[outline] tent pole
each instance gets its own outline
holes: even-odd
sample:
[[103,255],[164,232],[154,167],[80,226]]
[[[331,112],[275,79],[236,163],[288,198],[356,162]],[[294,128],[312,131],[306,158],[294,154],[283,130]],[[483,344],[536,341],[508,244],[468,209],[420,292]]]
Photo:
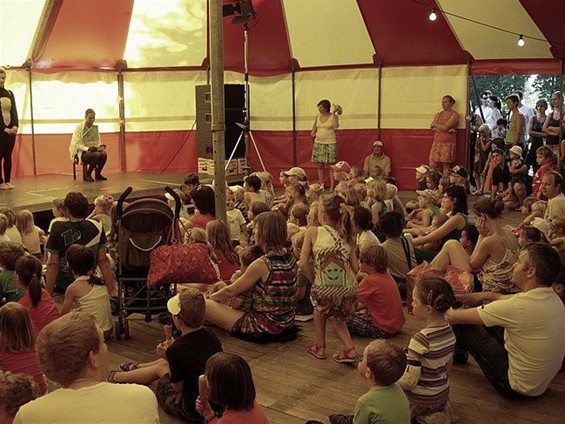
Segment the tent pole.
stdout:
[[119,141],[120,157],[121,159],[120,164],[121,172],[127,172],[126,147],[125,115],[124,83],[123,70],[119,67],[117,77],[118,86],[119,116],[119,126],[120,130]]
[[382,62],[379,62],[378,75],[378,93],[377,116],[377,126],[378,134],[377,139],[381,141],[381,123],[382,101],[382,97],[381,93],[382,91]]
[[215,165],[214,170],[214,182],[216,218],[227,222],[225,195],[225,114],[224,91],[224,69],[223,46],[223,25],[222,0],[209,0],[209,7],[210,36],[211,100],[211,106],[212,118],[211,125],[213,149],[213,156]]
[[293,137],[292,135],[293,143],[293,166],[297,166],[297,145],[296,122],[296,101],[295,94],[296,96],[295,85],[295,76],[296,72],[294,64],[291,69],[292,73],[292,84],[291,89],[292,87],[292,127]]
[[33,95],[32,82],[32,71],[31,66],[28,69],[29,92],[30,102],[30,108],[31,130],[32,148],[33,170],[33,175],[36,176],[37,174],[37,168],[36,155],[35,142],[34,119]]
[[[470,152],[471,154],[469,139],[470,141],[470,125],[465,125],[465,146],[466,166],[469,171],[471,176],[473,173],[474,158],[470,158]],[[467,98],[465,103],[466,105],[466,112],[465,116],[471,116],[471,113],[474,113],[470,106],[471,92],[471,81],[474,85],[475,81],[471,75],[471,62],[472,61],[468,60],[467,65]],[[475,181],[477,191],[479,189],[479,182]],[[481,109],[479,102],[479,109]],[[475,91],[476,93],[476,86]],[[482,110],[481,113],[482,116]]]

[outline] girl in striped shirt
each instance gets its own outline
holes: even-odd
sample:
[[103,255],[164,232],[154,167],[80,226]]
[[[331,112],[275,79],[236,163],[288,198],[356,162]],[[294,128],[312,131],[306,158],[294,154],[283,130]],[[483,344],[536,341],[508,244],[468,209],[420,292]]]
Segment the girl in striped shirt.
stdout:
[[405,372],[399,383],[405,391],[409,401],[412,420],[427,415],[437,413],[443,413],[448,401],[449,391],[448,371],[452,362],[455,343],[455,337],[450,325],[443,318],[444,313],[451,307],[455,300],[455,296],[451,287],[446,281],[440,278],[423,278],[418,280],[413,291],[413,312],[415,317],[425,322],[424,328],[413,336],[409,343],[407,354],[408,364]]

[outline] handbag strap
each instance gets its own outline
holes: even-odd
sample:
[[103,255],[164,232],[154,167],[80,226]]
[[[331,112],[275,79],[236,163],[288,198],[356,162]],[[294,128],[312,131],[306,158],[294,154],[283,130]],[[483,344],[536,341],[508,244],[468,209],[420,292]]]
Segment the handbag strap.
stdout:
[[407,264],[410,271],[412,268],[411,256],[410,254],[409,245],[407,239],[402,235],[400,236],[403,248],[406,258]]
[[173,217],[173,219],[167,236],[166,243],[167,244],[181,244],[180,236],[179,223],[184,226],[180,220],[176,217]]

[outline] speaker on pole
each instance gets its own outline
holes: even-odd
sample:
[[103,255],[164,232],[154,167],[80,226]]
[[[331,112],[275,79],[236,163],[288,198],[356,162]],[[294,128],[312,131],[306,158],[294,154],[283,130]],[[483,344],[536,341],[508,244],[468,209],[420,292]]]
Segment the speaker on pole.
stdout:
[[[227,84],[224,86],[225,110],[225,123],[226,127],[225,138],[225,150],[226,160],[230,156],[237,142],[241,129],[236,123],[243,123],[245,118],[244,114],[245,102],[245,87],[241,84]],[[211,91],[209,85],[196,86],[196,124],[198,147],[198,158],[213,159],[213,152],[211,128]],[[245,157],[245,143],[241,142],[235,152],[234,158],[241,158]]]

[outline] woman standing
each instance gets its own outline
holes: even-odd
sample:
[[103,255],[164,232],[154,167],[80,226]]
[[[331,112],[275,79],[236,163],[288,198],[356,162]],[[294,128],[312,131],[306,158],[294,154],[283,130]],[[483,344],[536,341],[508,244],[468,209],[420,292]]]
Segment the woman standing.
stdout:
[[[329,165],[337,162],[337,143],[335,130],[339,129],[339,119],[338,115],[342,115],[342,108],[338,105],[334,107],[334,111],[330,113],[331,107],[329,100],[323,99],[317,105],[319,114],[315,119],[311,132],[311,136],[315,139],[313,147],[311,160],[318,165],[318,174],[319,182],[322,186],[324,182],[324,171]],[[330,183],[330,189],[333,190],[334,184],[333,172],[329,169]]]
[[456,146],[456,128],[459,122],[459,115],[452,108],[455,103],[454,97],[447,95],[442,98],[442,111],[436,114],[433,121],[430,126],[433,132],[433,142],[429,157],[429,163],[431,168],[435,170],[437,165],[442,164],[443,176],[447,175],[449,165],[454,161]]
[[15,143],[15,139],[19,124],[14,93],[4,87],[6,79],[6,73],[4,69],[0,67],[0,105],[2,117],[0,121],[0,190],[7,190],[15,188],[11,183],[11,174],[12,162],[11,157]]
[[494,131],[497,130],[497,121],[502,118],[502,113],[500,112],[501,104],[497,96],[491,95],[488,100],[487,105],[492,109],[491,113],[487,119],[486,117],[485,123],[489,125],[493,138],[502,136],[497,132]]
[[557,91],[552,94],[551,98],[552,112],[545,121],[543,127],[543,131],[546,135],[546,145],[557,155],[559,155],[559,149],[560,135],[562,136],[564,132],[564,126],[565,124],[564,119],[565,115],[563,94],[559,91]]
[[506,97],[506,103],[511,114],[510,120],[508,124],[508,129],[505,138],[505,150],[507,154],[510,148],[516,145],[523,149],[525,140],[524,121],[525,119],[523,114],[519,110],[520,100],[518,94],[512,94]]
[[546,135],[543,131],[543,127],[547,118],[546,113],[548,106],[547,100],[541,99],[536,102],[536,114],[530,120],[528,127],[528,133],[529,133],[531,142],[528,154],[526,158],[526,163],[533,168],[533,172],[535,173],[539,167],[536,160],[536,152],[538,148],[544,145],[544,139]]

